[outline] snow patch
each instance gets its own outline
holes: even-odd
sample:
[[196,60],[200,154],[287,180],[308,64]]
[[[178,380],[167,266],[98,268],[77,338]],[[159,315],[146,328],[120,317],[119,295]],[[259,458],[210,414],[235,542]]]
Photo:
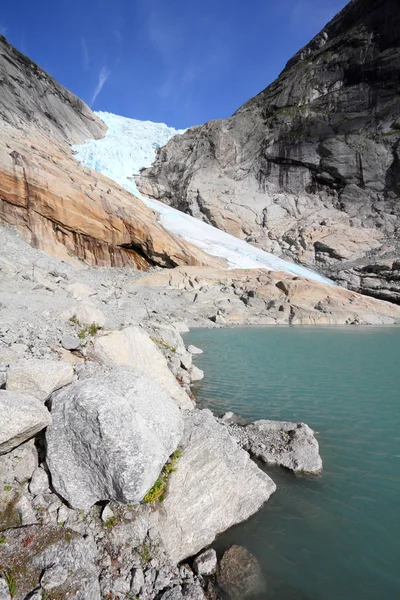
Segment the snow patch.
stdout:
[[282,259],[272,254],[259,249],[244,241],[158,201],[145,197],[138,191],[134,178],[140,170],[151,166],[155,159],[157,149],[165,144],[174,136],[183,133],[187,130],[177,130],[164,124],[125,118],[105,112],[96,112],[97,116],[109,127],[103,139],[97,140],[89,140],[82,145],[73,146],[75,158],[85,166],[91,168],[108,177],[139,198],[148,206],[159,213],[159,220],[166,229],[211,255],[227,260],[230,268],[256,269],[261,268],[283,272],[321,282],[333,284],[329,280],[306,268]]

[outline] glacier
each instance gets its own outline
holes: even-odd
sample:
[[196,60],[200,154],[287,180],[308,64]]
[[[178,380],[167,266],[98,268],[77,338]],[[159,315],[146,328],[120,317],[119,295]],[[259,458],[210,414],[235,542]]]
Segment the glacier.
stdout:
[[313,271],[302,266],[285,260],[255,247],[240,239],[158,201],[143,196],[136,187],[135,178],[141,169],[150,167],[155,158],[157,149],[167,143],[173,136],[183,134],[186,130],[178,130],[161,123],[131,119],[100,111],[95,113],[108,127],[105,137],[98,140],[87,140],[84,144],[72,146],[76,159],[86,167],[92,169],[113,180],[140,199],[149,207],[159,214],[159,221],[166,229],[211,255],[225,259],[230,269],[264,269],[286,273],[333,285],[331,281]]

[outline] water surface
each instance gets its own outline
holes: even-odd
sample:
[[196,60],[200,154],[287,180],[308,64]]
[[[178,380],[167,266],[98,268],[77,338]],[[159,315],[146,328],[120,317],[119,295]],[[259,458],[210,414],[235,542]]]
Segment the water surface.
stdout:
[[264,418],[307,422],[317,433],[325,470],[320,478],[297,477],[280,469],[267,469],[279,489],[260,512],[245,523],[235,527],[218,538],[216,548],[221,551],[233,543],[244,545],[258,557],[267,578],[269,600],[391,600],[400,597],[400,328],[322,327],[269,327],[210,330],[194,330],[186,336],[186,342],[199,346],[205,353],[194,361],[207,375],[196,391],[198,404],[220,414],[230,409],[251,421]]

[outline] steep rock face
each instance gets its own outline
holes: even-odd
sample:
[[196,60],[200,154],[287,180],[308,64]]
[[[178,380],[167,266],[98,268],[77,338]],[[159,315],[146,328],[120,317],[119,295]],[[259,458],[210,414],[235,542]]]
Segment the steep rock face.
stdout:
[[70,144],[79,143],[90,137],[100,138],[107,128],[81,100],[66,90],[28,58],[22,55],[0,35],[0,222],[14,225],[30,244],[68,261],[75,256],[92,265],[107,266],[130,266],[145,269],[151,265],[174,266],[178,264],[222,264],[198,249],[168,232],[158,223],[154,212],[144,206],[142,202],[106,178],[77,164],[72,155]]
[[27,57],[11,46],[4,37],[0,35],[0,119],[22,131],[28,121],[51,138],[62,141],[67,140],[71,143],[79,143],[88,138],[101,138],[106,130],[106,126],[94,114],[83,101],[57,83],[53,78]]
[[143,172],[137,181],[140,190],[266,249],[314,267],[346,284],[352,289],[381,298],[400,302],[399,268],[400,158],[400,4],[395,0],[353,0],[310,43],[293,57],[277,80],[228,119],[214,121],[187,131],[184,135],[173,139],[160,151],[153,167]]

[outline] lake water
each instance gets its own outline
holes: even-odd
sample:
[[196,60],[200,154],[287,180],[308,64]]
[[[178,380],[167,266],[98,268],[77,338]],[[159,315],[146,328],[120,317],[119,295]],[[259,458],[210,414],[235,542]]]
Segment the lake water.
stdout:
[[261,511],[248,521],[233,528],[218,538],[214,546],[221,552],[233,543],[243,545],[256,555],[266,576],[269,600],[392,600],[400,598],[400,328],[322,327],[268,327],[203,330],[198,329],[185,336],[186,342],[199,346],[205,352],[194,361],[207,375],[196,391],[198,404],[219,414],[231,410],[249,420],[274,419],[306,422],[317,432],[324,469],[322,476],[317,478],[297,477],[281,469],[266,469],[279,488]]

